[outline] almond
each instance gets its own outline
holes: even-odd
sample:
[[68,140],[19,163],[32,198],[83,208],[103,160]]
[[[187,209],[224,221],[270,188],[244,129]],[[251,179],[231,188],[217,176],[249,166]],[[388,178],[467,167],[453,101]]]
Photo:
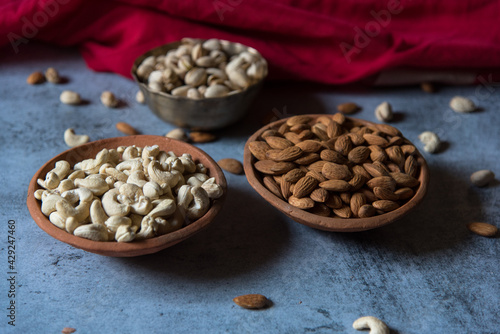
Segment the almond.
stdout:
[[436,87],[433,83],[429,82],[423,82],[422,84],[421,82],[421,87],[422,91],[426,92],[427,93],[435,93],[437,91]]
[[309,165],[308,168],[309,170],[313,170],[319,172],[321,174],[323,166],[328,162],[324,161],[320,160],[320,161],[315,162]]
[[31,73],[26,80],[28,84],[33,85],[39,84],[44,82],[45,81],[45,77],[43,73],[38,71]]
[[324,203],[328,198],[329,194],[327,190],[322,188],[317,188],[311,192],[310,197],[312,199],[316,202]]
[[278,137],[282,135],[277,131],[272,129],[270,129],[265,131],[264,131],[262,135],[261,134],[261,138],[264,138],[270,136],[278,136]]
[[324,204],[320,203],[316,203],[314,207],[308,211],[314,214],[325,217],[329,217],[331,214],[331,209],[327,206]]
[[138,131],[129,124],[124,122],[120,122],[116,123],[116,129],[123,133],[127,135],[138,135],[139,133]]
[[328,181],[321,182],[319,185],[320,187],[330,191],[343,192],[348,191],[351,189],[351,185],[347,182],[343,180],[326,180]]
[[402,145],[401,148],[404,154],[408,155],[412,155],[416,153],[417,151],[416,147],[414,145],[406,144],[407,145]]
[[311,117],[310,116],[302,115],[296,115],[298,116],[294,116],[287,119],[286,123],[289,127],[293,127],[294,125],[301,124],[305,124],[311,121]]
[[359,210],[358,211],[358,216],[361,218],[365,218],[374,216],[376,214],[376,210],[372,205],[366,204],[362,206],[361,206]]
[[70,334],[76,332],[76,329],[74,328],[68,327],[64,327],[61,332],[63,334]]
[[352,169],[354,174],[358,174],[364,177],[365,178],[365,182],[373,177],[368,173],[364,167],[359,165],[356,165],[352,167]]
[[398,199],[402,200],[406,200],[413,197],[414,193],[414,191],[410,188],[407,187],[398,189],[394,192],[398,197]]
[[375,145],[372,145],[368,147],[371,152],[370,154],[370,158],[373,162],[378,161],[383,162],[388,159],[387,152],[386,154],[385,150],[380,147]]
[[237,304],[237,305],[247,309],[260,309],[265,307],[268,306],[269,301],[268,300],[264,295],[258,294],[245,294],[247,295],[243,295],[233,298],[233,302]]
[[322,174],[319,172],[314,170],[310,170],[305,174],[311,176],[317,180],[319,181],[317,182],[322,182],[327,181],[326,177]]
[[288,132],[289,128],[287,124],[285,123],[284,123],[278,128],[278,132],[283,135],[284,133]]
[[308,197],[298,198],[294,196],[290,196],[288,199],[289,204],[297,208],[305,210],[305,209],[309,209],[314,207],[314,201],[310,198]]
[[261,141],[255,141],[248,144],[248,147],[253,156],[259,160],[267,160],[267,157],[266,152],[272,148],[265,142]]
[[358,146],[351,150],[348,154],[348,158],[351,162],[359,164],[359,163],[363,163],[370,155],[370,151],[367,147],[363,146]]
[[354,175],[350,181],[349,182],[350,186],[351,184],[351,191],[356,191],[360,189],[366,182],[367,178],[361,174],[354,174]]
[[309,153],[304,155],[298,159],[294,160],[294,162],[300,165],[309,165],[319,160],[320,158],[319,154],[315,153]]
[[298,144],[298,143],[302,142],[302,140],[299,135],[293,132],[286,132],[284,135],[285,138],[294,144]]
[[346,135],[350,138],[353,145],[358,146],[363,145],[365,142],[365,140],[362,135],[359,135],[355,133],[349,133]]
[[377,165],[373,163],[365,163],[364,165],[363,163],[363,168],[373,177],[387,176],[389,175],[387,171],[379,165]]
[[340,193],[340,195],[339,195],[343,203],[349,205],[351,200],[351,196],[352,196],[350,192],[342,192],[344,193]]
[[386,212],[392,211],[398,208],[399,208],[399,206],[396,202],[388,200],[377,200],[372,203],[372,206],[375,208],[383,211]]
[[402,172],[401,168],[399,166],[392,162],[391,162],[386,165],[386,166],[390,173],[391,172]]
[[349,206],[342,206],[341,208],[333,209],[332,209],[335,214],[341,218],[350,218],[354,215],[353,214]]
[[490,170],[481,170],[474,172],[470,177],[471,183],[478,187],[483,187],[487,185],[492,182],[495,178],[495,174]]
[[238,175],[243,173],[243,166],[241,162],[235,159],[229,158],[220,159],[217,163],[221,168],[233,174],[234,174]]
[[321,142],[314,140],[304,140],[304,141],[297,143],[296,146],[298,146],[303,152],[308,153],[315,153],[321,149],[323,147],[322,146]]
[[390,174],[394,180],[395,180],[397,185],[401,187],[409,187],[411,188],[417,186],[419,183],[418,179],[404,173],[398,172],[394,173],[390,173]]
[[273,193],[276,196],[280,198],[283,198],[282,195],[280,187],[279,187],[274,179],[270,176],[266,176],[263,178],[263,182],[267,189]]
[[280,175],[285,173],[295,168],[295,164],[288,162],[277,162],[270,160],[259,160],[261,161],[257,161],[254,165],[257,170],[265,174],[274,175]]
[[300,132],[298,138],[301,140],[306,140],[312,138],[314,135],[312,131],[310,130],[303,130],[305,131]]
[[489,237],[493,237],[497,234],[498,230],[499,229],[495,226],[487,223],[479,222],[475,222],[468,224],[467,227],[470,231],[481,236]]
[[297,159],[301,156],[303,155],[303,151],[298,147],[296,146],[292,146],[282,150],[270,150],[266,152],[267,157],[272,160],[277,161],[292,161]]
[[341,135],[343,136],[338,137],[335,143],[335,150],[345,156],[347,156],[351,149],[352,149],[353,145],[349,136],[345,135]]
[[322,141],[330,139],[327,134],[326,130],[327,130],[325,125],[320,123],[317,123],[311,127],[311,132],[317,136]]
[[327,136],[332,139],[336,138],[343,134],[343,132],[342,128],[337,122],[333,121],[331,121],[327,126]]
[[214,134],[206,132],[195,131],[191,131],[189,135],[190,140],[195,143],[205,143],[215,141],[217,138]]
[[343,203],[340,197],[337,195],[330,193],[329,194],[327,199],[324,203],[330,208],[335,209],[341,208],[343,205]]
[[325,149],[320,152],[320,158],[323,160],[340,164],[344,164],[347,163],[347,159],[340,153],[336,151],[329,149]]
[[337,106],[337,110],[342,113],[345,114],[352,114],[357,112],[361,110],[361,107],[360,107],[356,104],[352,102],[346,102],[348,103],[344,103]]
[[278,149],[282,150],[292,146],[294,146],[294,144],[290,141],[284,138],[279,137],[275,136],[270,136],[263,139],[268,143],[271,148]]
[[336,122],[341,125],[343,125],[346,120],[345,116],[341,113],[337,113],[332,116],[332,120]]
[[357,192],[359,193],[354,193],[351,197],[350,203],[350,207],[352,212],[355,216],[359,216],[358,213],[361,207],[366,204],[366,198],[363,193],[361,193]]
[[345,165],[336,164],[331,162],[327,162],[323,165],[322,172],[322,173],[326,178],[336,180],[343,180],[347,181],[351,179],[352,178],[352,174],[347,166]]
[[286,181],[291,183],[295,183],[300,179],[306,174],[305,172],[298,168],[295,168],[286,173],[283,177]]
[[402,166],[405,162],[405,158],[404,154],[401,149],[400,146],[393,146],[389,147],[385,150],[390,160],[392,161],[396,164]]
[[366,182],[367,186],[372,189],[376,187],[380,187],[389,189],[393,191],[394,191],[396,186],[396,182],[392,177],[388,176],[380,176],[371,179]]
[[387,124],[377,124],[376,126],[377,130],[390,136],[401,136],[401,132],[399,130],[392,126]]
[[298,134],[302,133],[302,131],[311,129],[310,128],[310,126],[306,124],[294,124],[290,129],[290,131]]
[[373,134],[364,134],[363,137],[368,144],[371,145],[376,145],[382,147],[386,147],[389,143],[386,139],[380,136]]
[[318,185],[318,181],[314,178],[312,176],[306,175],[297,182],[294,188],[293,192],[293,196],[300,198],[310,194],[316,187]]
[[359,190],[365,195],[367,202],[371,202],[370,203],[375,201],[379,199],[374,195],[374,193],[368,189],[364,188],[363,188]]
[[394,136],[394,137],[389,138],[389,146],[396,145],[398,146],[404,143],[404,139],[402,137],[398,136]]
[[400,197],[391,190],[387,188],[379,187],[374,187],[373,190],[373,192],[378,199],[385,200],[397,201],[399,198]]
[[418,176],[419,169],[419,165],[416,159],[411,155],[407,157],[404,166],[404,172],[409,175],[415,178]]
[[280,190],[282,195],[284,199],[288,200],[289,197],[292,196],[293,191],[291,182],[287,181],[285,177],[282,177],[280,181]]

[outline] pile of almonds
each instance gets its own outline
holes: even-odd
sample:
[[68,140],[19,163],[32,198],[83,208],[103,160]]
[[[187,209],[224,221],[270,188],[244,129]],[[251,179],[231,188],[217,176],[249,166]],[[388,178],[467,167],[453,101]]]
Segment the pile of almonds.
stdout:
[[221,97],[239,92],[258,82],[267,75],[267,63],[257,50],[240,44],[217,39],[201,40],[202,39],[183,38],[181,44],[176,48],[168,51],[165,55],[151,56],[144,59],[138,67],[136,73],[140,80],[146,83],[150,90],[195,99]]
[[399,130],[387,124],[376,124],[365,126],[345,117],[342,113],[315,118],[305,115],[291,117],[281,124],[267,130],[262,134],[260,140],[249,143],[249,148],[253,156],[258,160],[254,162],[255,169],[262,173],[263,184],[274,194],[296,207],[323,216],[347,218],[356,217],[364,218],[395,210],[412,198],[419,185],[420,167],[417,158],[418,152],[414,145],[402,136]]

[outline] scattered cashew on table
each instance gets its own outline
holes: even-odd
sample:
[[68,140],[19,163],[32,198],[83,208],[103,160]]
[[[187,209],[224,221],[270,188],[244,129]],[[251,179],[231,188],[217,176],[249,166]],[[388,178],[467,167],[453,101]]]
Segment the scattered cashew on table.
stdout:
[[202,164],[197,164],[189,154],[178,156],[172,152],[161,151],[158,145],[142,147],[132,146],[101,150],[94,159],[86,159],[74,165],[72,170],[68,161],[61,160],[55,163],[55,167],[45,175],[45,179],[37,179],[38,184],[43,188],[35,191],[35,198],[42,201],[41,211],[56,226],[80,237],[96,241],[108,241],[127,242],[154,237],[175,231],[201,217],[209,210],[212,200],[223,196],[223,189],[215,182],[215,178],[207,176],[207,168]]
[[368,329],[370,330],[369,334],[387,334],[391,333],[387,325],[379,319],[375,317],[371,316],[366,316],[358,319],[353,323],[353,328],[357,330],[361,330]]

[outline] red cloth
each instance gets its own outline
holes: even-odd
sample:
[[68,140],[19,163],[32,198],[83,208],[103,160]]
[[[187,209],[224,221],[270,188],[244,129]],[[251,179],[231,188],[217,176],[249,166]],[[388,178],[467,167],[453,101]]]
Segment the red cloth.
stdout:
[[152,0],[147,2],[138,0],[99,1],[95,0],[4,0],[0,6],[0,45],[10,45],[13,52],[21,52],[32,39],[64,46],[78,46],[89,67],[98,71],[112,71],[130,78],[130,69],[135,58],[151,48],[185,37],[218,38],[240,42],[258,49],[270,63],[270,78],[303,79],[326,83],[339,84],[357,81],[394,67],[411,67],[423,69],[484,69],[486,74],[500,70],[500,31],[498,27],[500,2],[479,0],[445,1],[425,0],[421,1],[371,0],[341,1],[284,0]]

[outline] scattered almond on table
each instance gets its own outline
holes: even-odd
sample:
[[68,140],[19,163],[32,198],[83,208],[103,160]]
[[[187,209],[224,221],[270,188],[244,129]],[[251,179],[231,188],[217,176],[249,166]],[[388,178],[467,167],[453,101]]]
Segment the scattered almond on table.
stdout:
[[192,131],[189,135],[190,140],[195,143],[205,143],[215,141],[217,137],[213,134],[212,133],[196,131]]
[[226,158],[222,159],[217,162],[218,164],[222,169],[234,174],[238,175],[243,173],[243,166],[241,162],[235,159],[229,158]]
[[76,332],[76,329],[74,328],[68,327],[64,327],[62,331],[60,332],[63,334],[70,334]]
[[492,182],[495,178],[495,174],[490,170],[481,170],[474,172],[470,177],[471,183],[478,187],[483,187],[487,185]]
[[45,81],[45,77],[43,73],[38,71],[37,71],[30,74],[27,79],[27,83],[31,85],[34,85],[42,83]]
[[429,82],[423,82],[421,85],[422,92],[423,91],[427,93],[435,93],[437,91],[435,85],[433,83]]
[[474,112],[477,108],[473,101],[465,97],[461,96],[456,96],[451,99],[449,104],[450,108],[456,112],[461,113],[469,113]]
[[140,134],[136,129],[129,124],[124,122],[120,122],[116,123],[116,129],[123,133],[127,135],[136,135]]
[[268,306],[269,301],[264,295],[258,294],[249,294],[245,295],[242,295],[234,298],[233,301],[239,306],[248,309],[260,309],[265,307]]
[[348,103],[344,103],[337,106],[337,110],[342,113],[345,114],[352,114],[357,112],[361,110],[361,107],[359,106],[355,103],[351,102],[346,102]]
[[467,227],[470,231],[478,235],[486,237],[493,237],[497,235],[498,229],[496,226],[486,223],[480,222],[475,222],[468,224]]

